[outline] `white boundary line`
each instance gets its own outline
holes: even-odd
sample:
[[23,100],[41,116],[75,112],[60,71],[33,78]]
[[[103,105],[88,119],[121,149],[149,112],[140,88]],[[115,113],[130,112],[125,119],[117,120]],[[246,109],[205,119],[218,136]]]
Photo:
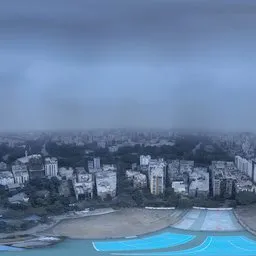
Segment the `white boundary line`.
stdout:
[[245,251],[256,252],[256,250],[250,250],[239,246],[235,244],[231,241],[228,241],[228,243],[229,243],[234,247],[241,250]]
[[[205,251],[211,244],[213,239],[211,238],[213,237],[207,237],[202,244],[196,247],[189,249],[181,251],[174,251],[159,253],[155,252],[157,253],[112,253],[112,255],[121,255],[138,256],[144,256],[146,255],[155,256],[159,255],[160,256],[177,255],[182,254],[180,255],[193,254],[197,254],[198,252]],[[199,248],[198,250],[192,251],[197,248]],[[201,249],[200,247],[204,246]]]
[[94,242],[92,242],[92,244],[94,248],[96,251],[100,251],[99,248],[98,250]]
[[241,239],[250,244],[252,244],[256,245],[256,241],[253,240],[249,238],[245,237],[241,237]]
[[[186,235],[184,236],[188,236],[182,240],[177,240],[177,238],[170,236],[172,237],[168,237],[168,234],[172,234],[170,233],[166,233],[166,237],[161,238],[168,241],[167,242],[167,244],[166,244],[159,248],[144,248],[142,249],[138,247],[142,246],[155,244],[156,241],[148,241],[147,243],[147,239],[152,238],[150,237],[138,239],[136,241],[136,245],[133,245],[129,243],[134,241],[133,240],[127,241],[124,240],[120,241],[116,241],[117,244],[125,245],[125,247],[128,247],[135,248],[135,250],[145,250],[160,249],[164,249],[184,244],[193,240],[197,236],[189,235],[191,236]],[[111,250],[98,250],[94,242],[92,242],[93,244],[94,249],[98,251],[119,251],[115,249]],[[170,244],[169,245],[168,242],[170,242],[174,240],[176,240],[174,243]],[[119,250],[122,251],[126,251],[126,248],[122,249],[124,250]]]

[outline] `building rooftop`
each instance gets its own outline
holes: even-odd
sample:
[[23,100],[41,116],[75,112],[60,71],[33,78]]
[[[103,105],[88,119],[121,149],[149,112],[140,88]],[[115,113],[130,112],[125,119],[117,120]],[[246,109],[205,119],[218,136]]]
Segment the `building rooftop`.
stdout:
[[12,171],[23,171],[27,170],[27,166],[24,164],[20,163],[16,163],[12,165]]
[[187,193],[187,188],[185,183],[183,182],[185,181],[173,181],[172,184],[172,188],[173,188],[175,193]]
[[13,174],[17,177],[27,176],[28,175],[28,171],[26,170],[20,170],[22,171],[18,170],[14,170],[16,171],[13,171]]
[[154,166],[154,167],[150,169],[150,175],[157,176],[163,176],[165,175],[164,170],[164,168],[160,165],[158,166]]
[[28,197],[24,192],[20,192],[22,193],[19,193],[13,196],[8,198],[8,201],[11,203],[18,203],[28,201],[29,198]]
[[40,159],[42,158],[40,154],[35,154],[31,155],[23,157],[17,159],[18,162],[25,164],[30,163],[28,162],[32,159]]
[[205,171],[207,170],[201,169],[197,169],[197,170],[191,173],[190,178],[192,180],[190,184],[189,189],[193,190],[198,189],[200,191],[204,191],[208,192],[209,190],[209,173]]
[[103,164],[102,166],[102,170],[105,171],[116,171],[117,169],[117,167],[113,164]]
[[45,164],[56,164],[58,162],[57,158],[53,157],[48,157],[46,158],[45,159]]
[[13,190],[20,189],[21,185],[16,183],[12,184],[7,184],[7,188],[10,190]]
[[142,181],[146,179],[147,178],[146,175],[141,173],[137,171],[130,170],[126,170],[126,175],[128,179],[130,178],[140,180]]
[[0,179],[9,178],[13,178],[13,176],[12,172],[8,171],[4,171],[0,172]]
[[84,183],[91,182],[93,181],[93,177],[92,174],[85,173],[82,173],[78,174],[78,182],[82,182]]
[[87,173],[84,167],[76,167],[75,170],[77,174],[83,174]]
[[180,165],[184,165],[193,167],[194,165],[194,161],[188,160],[180,160]]
[[108,171],[110,172],[104,172],[96,173],[96,177],[97,191],[100,192],[106,192],[116,190],[116,180],[117,182],[116,176],[116,172]]

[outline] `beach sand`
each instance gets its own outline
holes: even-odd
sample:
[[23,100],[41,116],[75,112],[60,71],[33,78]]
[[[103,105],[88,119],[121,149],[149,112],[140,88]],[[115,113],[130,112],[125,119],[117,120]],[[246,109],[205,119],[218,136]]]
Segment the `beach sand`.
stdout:
[[184,214],[184,210],[151,210],[134,208],[132,209],[124,209],[104,215],[86,217],[74,219],[63,220],[53,227],[48,230],[41,233],[42,235],[57,236],[64,236],[76,239],[95,239],[114,238],[134,236],[157,231],[167,227],[175,223],[181,219]]

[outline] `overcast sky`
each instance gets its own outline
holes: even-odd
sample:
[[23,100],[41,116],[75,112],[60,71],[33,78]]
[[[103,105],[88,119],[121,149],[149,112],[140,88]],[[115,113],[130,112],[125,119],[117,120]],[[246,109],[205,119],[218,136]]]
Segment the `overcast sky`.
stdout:
[[256,131],[256,5],[255,0],[113,0],[1,0],[0,7],[0,111],[1,117],[0,130],[35,129],[133,127],[170,127]]

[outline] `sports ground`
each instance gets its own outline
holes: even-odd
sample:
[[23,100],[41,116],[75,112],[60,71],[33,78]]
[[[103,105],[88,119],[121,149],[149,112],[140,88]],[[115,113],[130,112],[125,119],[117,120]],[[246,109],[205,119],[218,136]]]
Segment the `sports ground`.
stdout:
[[177,223],[164,230],[156,233],[143,236],[113,240],[93,241],[92,243],[94,250],[100,253],[106,253],[112,255],[142,255],[147,256],[160,255],[195,255],[210,256],[219,255],[223,256],[228,255],[237,256],[256,255],[256,237],[245,231],[239,223],[234,215],[232,210],[212,210],[192,209]]

